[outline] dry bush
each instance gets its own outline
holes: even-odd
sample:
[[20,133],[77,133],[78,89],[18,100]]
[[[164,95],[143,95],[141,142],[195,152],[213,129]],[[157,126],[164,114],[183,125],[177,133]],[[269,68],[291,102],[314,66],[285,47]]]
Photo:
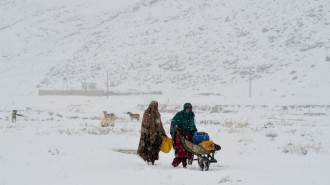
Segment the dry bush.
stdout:
[[103,118],[96,116],[89,118],[92,120],[101,120]]
[[68,129],[59,129],[58,131],[60,134],[73,135],[73,133],[70,129],[66,128]]
[[294,129],[289,130],[285,131],[285,133],[294,134],[296,134],[294,133],[298,130]]
[[310,151],[318,152],[317,153],[321,151],[321,145],[319,142],[317,145],[313,144],[298,145],[291,143],[290,143],[283,147],[282,152],[285,153],[296,153],[302,155],[308,155],[306,154]]
[[328,114],[323,113],[304,113],[304,115],[311,116],[324,116]]
[[6,127],[8,129],[15,128],[15,126],[14,125],[11,125]]
[[55,114],[52,112],[48,112],[49,115],[52,116]]
[[230,120],[231,121],[225,120],[225,122],[223,124],[224,127],[233,127],[234,123],[234,122]]
[[242,128],[246,128],[250,125],[248,124],[250,123],[246,122],[243,123],[230,120],[224,120],[226,121],[222,124],[224,127],[228,127],[231,128],[229,127]]
[[76,116],[70,116],[66,118],[70,119],[78,119],[80,117]]
[[271,122],[267,122],[269,123],[264,124],[263,128],[274,128],[274,124]]
[[130,132],[134,132],[134,129],[130,128],[121,128],[120,130],[122,134],[126,134]]
[[210,125],[218,125],[221,123],[217,120],[201,120],[200,119],[199,124]]
[[68,136],[77,135],[87,134],[92,135],[108,135],[112,129],[110,128],[96,127],[92,127],[90,128],[83,128],[75,130],[76,129],[68,129],[70,128],[64,129],[60,129],[57,131],[61,134],[70,135]]
[[53,150],[49,149],[48,152],[52,155],[58,155],[60,151],[59,152],[59,148],[58,150],[57,148]]
[[64,116],[58,113],[55,115],[60,118],[61,118],[63,117]]
[[111,130],[110,128],[94,127],[96,128],[86,129],[85,128],[86,132],[85,133],[92,135],[109,135],[109,134]]
[[225,176],[227,177],[223,177],[218,183],[225,183],[229,182],[232,183],[232,181],[229,176]]
[[241,142],[248,143],[246,142],[251,142],[254,140],[250,138],[249,139],[247,138],[241,138],[237,141],[241,143]]
[[270,137],[272,141],[273,140],[275,139],[275,137],[279,136],[275,133],[268,133],[267,132],[266,137]]
[[244,123],[236,123],[235,126],[237,128],[246,128],[250,125],[246,122]]
[[135,135],[139,134],[138,131],[138,129],[130,127],[106,127],[101,127],[98,125],[92,124],[90,125],[86,123],[81,123],[79,128],[68,128],[60,129],[57,131],[61,134],[70,135],[68,136],[77,135],[107,135],[112,134],[116,135],[120,134],[129,135]]
[[52,116],[51,118],[47,118],[46,121],[54,121],[54,118]]
[[223,113],[234,113],[235,111],[228,110],[224,110]]
[[272,138],[279,136],[275,133],[268,133],[267,132],[266,137],[274,137]]

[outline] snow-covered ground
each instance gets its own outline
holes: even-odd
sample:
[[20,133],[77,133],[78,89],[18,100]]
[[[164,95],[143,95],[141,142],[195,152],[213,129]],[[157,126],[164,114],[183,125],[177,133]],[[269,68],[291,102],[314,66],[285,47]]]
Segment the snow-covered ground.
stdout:
[[[212,140],[221,145],[223,149],[216,154],[217,163],[210,166],[210,170],[206,172],[201,172],[196,162],[186,169],[180,167],[174,169],[171,165],[174,155],[172,150],[169,154],[161,153],[160,159],[155,166],[149,166],[136,155],[116,152],[116,149],[137,150],[139,139],[140,122],[130,120],[125,112],[129,111],[142,114],[144,109],[150,98],[159,100],[162,118],[167,134],[169,130],[169,123],[175,112],[180,110],[182,105],[174,101],[166,102],[167,100],[161,97],[130,96],[132,97],[110,97],[109,99],[96,97],[41,97],[28,100],[14,105],[20,108],[19,112],[26,117],[18,117],[17,123],[12,123],[6,119],[10,116],[10,109],[2,104],[0,111],[0,185],[25,184],[175,184],[272,184],[290,185],[295,184],[308,185],[313,184],[324,185],[329,184],[330,156],[329,152],[330,146],[330,126],[329,105],[304,106],[300,105],[258,105],[238,104],[228,105],[206,102],[204,97],[196,97],[192,100],[195,111],[198,130],[208,132]],[[100,127],[100,119],[102,115],[102,110],[112,110],[119,118],[113,127]]]

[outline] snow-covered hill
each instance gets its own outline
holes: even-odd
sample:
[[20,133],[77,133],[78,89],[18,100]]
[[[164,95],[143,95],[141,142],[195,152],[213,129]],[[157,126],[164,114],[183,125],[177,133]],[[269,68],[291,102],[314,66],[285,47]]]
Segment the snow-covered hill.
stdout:
[[69,88],[80,88],[82,82],[96,82],[101,90],[106,88],[106,72],[109,70],[111,89],[121,91],[129,91],[127,89],[168,91],[178,89],[217,93],[227,96],[248,96],[249,68],[252,72],[253,96],[272,97],[326,97],[330,92],[330,61],[325,58],[330,56],[330,6],[328,0],[311,1],[307,0],[281,0],[277,1],[263,0],[252,1],[208,0],[197,1],[183,0],[135,0],[127,1],[111,0],[57,1],[31,0],[3,0],[0,4],[0,41],[2,80],[6,81],[11,70],[24,70],[26,66],[35,65],[41,69],[30,73],[39,77],[32,83],[28,84],[30,88],[57,89],[63,88],[63,79],[67,79]]

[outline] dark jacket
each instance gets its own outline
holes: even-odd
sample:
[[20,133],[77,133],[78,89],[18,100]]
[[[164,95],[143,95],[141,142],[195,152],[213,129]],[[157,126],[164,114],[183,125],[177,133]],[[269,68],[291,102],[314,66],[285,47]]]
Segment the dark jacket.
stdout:
[[186,134],[186,135],[190,135],[192,136],[197,130],[196,126],[194,122],[194,118],[195,116],[193,112],[192,111],[188,112],[185,111],[188,106],[192,109],[192,105],[190,103],[186,103],[185,105],[184,103],[184,109],[176,114],[172,120],[171,124],[170,133],[172,137],[173,147],[175,151],[175,154],[177,154],[176,141],[175,137],[176,129],[180,134],[180,132]]
[[185,105],[184,103],[184,109],[176,114],[172,120],[171,125],[171,129],[170,131],[171,135],[174,133],[175,129],[176,129],[182,132],[189,133],[194,133],[197,131],[196,126],[194,120],[195,115],[194,115],[193,111],[187,112],[185,110],[188,106],[192,108],[192,106],[190,103],[186,103]]

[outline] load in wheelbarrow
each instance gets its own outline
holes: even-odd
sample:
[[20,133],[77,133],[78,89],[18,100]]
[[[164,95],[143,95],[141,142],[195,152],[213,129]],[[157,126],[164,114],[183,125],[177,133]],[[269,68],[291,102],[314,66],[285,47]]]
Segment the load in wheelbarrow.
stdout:
[[[180,138],[186,150],[192,154],[192,155],[191,159],[188,159],[188,164],[190,164],[191,165],[194,160],[198,160],[198,164],[202,171],[205,171],[209,170],[210,163],[217,163],[217,161],[214,157],[215,152],[221,150],[221,147],[211,141],[210,141],[206,144],[212,144],[213,147],[210,147],[213,149],[210,149],[206,150],[203,146],[194,144],[194,143],[186,139],[181,135],[180,134]],[[194,157],[195,156],[198,158],[194,159]]]

